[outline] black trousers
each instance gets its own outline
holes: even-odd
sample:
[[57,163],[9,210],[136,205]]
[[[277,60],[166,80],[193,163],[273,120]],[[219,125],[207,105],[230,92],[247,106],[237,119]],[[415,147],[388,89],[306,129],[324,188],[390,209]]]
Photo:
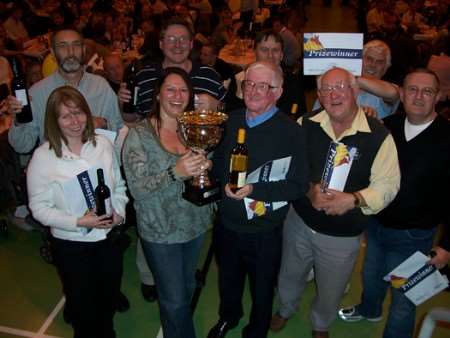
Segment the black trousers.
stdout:
[[281,225],[272,231],[264,233],[254,233],[248,234],[232,231],[217,223],[214,229],[214,243],[216,250],[216,256],[219,269],[219,283],[220,303],[219,314],[221,319],[233,324],[237,324],[243,315],[242,298],[247,275],[249,280],[252,304],[249,323],[244,329],[243,338],[263,338],[267,336],[272,315],[272,309],[275,283],[279,270],[281,256],[282,230]]
[[55,263],[63,285],[67,301],[70,306],[70,310],[74,332],[74,338],[112,338],[116,337],[113,324],[117,298],[120,291],[120,279],[123,267],[120,251],[107,239],[96,242],[77,242],[52,238],[52,246]]

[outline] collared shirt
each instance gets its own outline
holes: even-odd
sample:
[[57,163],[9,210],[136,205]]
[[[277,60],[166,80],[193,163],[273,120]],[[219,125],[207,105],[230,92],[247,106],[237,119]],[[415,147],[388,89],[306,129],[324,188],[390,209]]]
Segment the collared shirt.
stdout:
[[247,125],[251,128],[255,127],[263,123],[271,118],[278,110],[277,106],[272,106],[270,109],[254,118],[249,118],[248,114],[248,110],[246,113],[246,121]]
[[382,119],[394,113],[398,106],[400,101],[396,100],[395,102],[391,103],[385,101],[380,97],[371,93],[361,90],[357,97],[357,102],[358,106],[368,106],[376,110],[379,119]]
[[[49,97],[53,90],[62,86],[69,85],[64,77],[57,71],[51,75],[36,83],[30,88],[29,93],[31,97],[31,106],[33,113],[33,122],[12,126],[8,134],[9,142],[18,153],[28,153],[33,149],[37,141],[41,144],[45,141],[44,134],[44,126],[46,106]],[[93,116],[106,118],[108,130],[117,131],[124,125],[119,106],[117,97],[107,82],[103,77],[85,72],[76,88],[82,93],[88,104]]]
[[[398,160],[397,151],[393,137],[389,134],[385,139],[379,149],[372,165],[370,179],[370,183],[368,187],[359,191],[368,206],[360,208],[365,215],[376,214],[385,207],[395,198],[400,186],[400,170]],[[329,116],[324,110],[310,118],[313,121],[319,123],[321,127],[324,131],[333,141],[338,142],[347,136],[353,135],[359,132],[371,133],[371,131],[365,115],[361,108],[359,108],[351,126],[338,137],[335,134]],[[302,118],[300,118],[297,123],[302,124]]]

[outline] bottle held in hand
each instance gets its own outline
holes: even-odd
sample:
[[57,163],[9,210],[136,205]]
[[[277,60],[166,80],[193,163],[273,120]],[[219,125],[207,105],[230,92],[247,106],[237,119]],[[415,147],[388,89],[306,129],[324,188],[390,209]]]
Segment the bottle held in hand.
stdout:
[[245,185],[247,172],[248,158],[248,151],[245,142],[246,133],[245,129],[241,128],[238,131],[237,143],[233,150],[232,150],[230,162],[230,169],[229,186],[232,192],[234,193]]
[[105,183],[103,169],[98,169],[97,174],[98,184],[94,192],[95,196],[96,208],[96,212],[97,216],[110,215],[112,220],[111,196],[109,187]]
[[123,112],[127,114],[133,114],[137,113],[137,103],[139,91],[139,87],[137,84],[136,74],[135,70],[136,66],[135,63],[133,63],[127,76],[126,81],[126,85],[127,89],[131,92],[131,97],[130,101],[126,102],[123,103]]
[[22,109],[20,113],[17,113],[15,118],[18,123],[28,123],[33,120],[33,116],[30,103],[28,92],[26,85],[25,77],[20,67],[20,65],[17,59],[13,57],[12,62],[13,79],[11,83],[11,91],[14,96],[20,101],[22,105]]

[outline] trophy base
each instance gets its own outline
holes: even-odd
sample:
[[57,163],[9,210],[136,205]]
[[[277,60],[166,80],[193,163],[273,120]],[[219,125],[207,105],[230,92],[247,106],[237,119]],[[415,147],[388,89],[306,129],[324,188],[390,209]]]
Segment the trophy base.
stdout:
[[215,183],[210,186],[206,187],[201,187],[193,186],[189,184],[185,184],[185,190],[182,194],[182,197],[186,200],[198,206],[202,206],[216,201],[221,199],[221,193],[219,184]]

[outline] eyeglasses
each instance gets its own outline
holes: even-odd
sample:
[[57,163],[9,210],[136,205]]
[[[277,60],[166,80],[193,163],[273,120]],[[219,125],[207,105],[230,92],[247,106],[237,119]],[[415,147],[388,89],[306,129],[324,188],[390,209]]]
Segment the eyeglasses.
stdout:
[[182,36],[178,37],[174,36],[165,36],[164,39],[165,42],[172,45],[176,45],[177,42],[181,45],[185,46],[186,45],[191,41],[190,37],[186,36]]
[[346,94],[345,93],[348,88],[352,88],[350,87],[352,86],[344,83],[339,83],[341,84],[331,85],[322,85],[319,89],[319,91],[320,95],[325,96],[329,96],[333,91],[340,95]]
[[258,93],[262,95],[266,95],[268,91],[279,87],[273,86],[265,82],[254,83],[256,82],[249,80],[245,80],[243,81],[242,82],[241,87],[243,91],[249,92],[253,91],[254,88],[257,93]]
[[437,92],[438,91],[430,87],[427,87],[420,89],[416,86],[409,86],[407,87],[406,88],[406,94],[409,96],[417,96],[418,94],[427,98],[432,98]]

